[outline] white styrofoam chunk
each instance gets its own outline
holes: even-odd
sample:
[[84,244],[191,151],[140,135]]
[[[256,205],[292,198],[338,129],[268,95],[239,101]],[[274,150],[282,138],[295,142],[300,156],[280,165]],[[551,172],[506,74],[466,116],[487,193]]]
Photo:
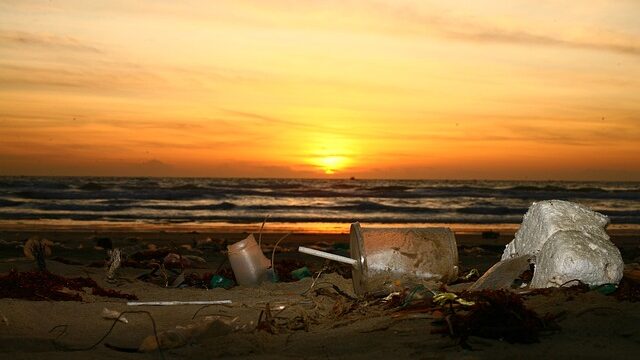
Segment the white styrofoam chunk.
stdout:
[[609,222],[608,216],[593,211],[581,205],[567,201],[555,200],[548,200],[533,203],[524,217],[521,225],[515,236],[514,240],[507,245],[501,259],[503,260],[524,255],[536,255],[542,248],[545,243],[554,233],[564,230],[574,230],[596,234],[608,238],[605,229]]
[[611,283],[619,283],[623,275],[624,264],[619,250],[610,240],[599,233],[590,233],[578,230],[562,230],[556,232],[545,242],[536,259],[534,275],[531,284],[531,288],[542,288],[560,286],[572,280],[579,280],[588,285],[599,285]]

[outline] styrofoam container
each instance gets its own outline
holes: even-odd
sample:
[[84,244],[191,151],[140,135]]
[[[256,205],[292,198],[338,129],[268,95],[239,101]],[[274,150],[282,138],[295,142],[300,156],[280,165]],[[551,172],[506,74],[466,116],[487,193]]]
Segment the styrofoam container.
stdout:
[[574,230],[597,235],[608,238],[605,229],[609,222],[608,217],[602,214],[593,211],[582,205],[571,202],[559,200],[547,200],[533,203],[524,216],[522,223],[513,240],[506,247],[502,256],[502,260],[527,255],[535,255],[541,250],[543,246],[556,232],[566,230]]
[[592,286],[606,284],[618,284],[623,277],[624,263],[619,250],[607,237],[602,236],[598,233],[592,234],[574,230],[563,230],[553,234],[549,240],[545,242],[536,260],[535,269],[531,284],[532,288],[558,287],[565,284],[576,285],[571,283],[574,279]]

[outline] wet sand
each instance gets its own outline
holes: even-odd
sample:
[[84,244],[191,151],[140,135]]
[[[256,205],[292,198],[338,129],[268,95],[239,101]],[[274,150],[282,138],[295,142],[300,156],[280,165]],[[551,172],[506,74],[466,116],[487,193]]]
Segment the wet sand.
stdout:
[[[235,287],[228,289],[168,288],[134,279],[149,270],[129,267],[121,268],[119,281],[113,284],[106,281],[104,268],[85,266],[91,262],[106,259],[106,250],[93,248],[97,238],[109,238],[117,248],[146,249],[152,244],[159,248],[170,244],[181,252],[202,257],[207,261],[204,268],[192,270],[198,273],[216,270],[226,259],[220,251],[227,244],[246,237],[247,232],[186,232],[171,230],[135,232],[127,231],[73,231],[57,229],[0,229],[0,274],[15,269],[20,271],[33,270],[34,262],[24,258],[20,244],[32,235],[39,235],[54,241],[53,256],[77,262],[83,265],[68,265],[49,258],[46,265],[52,273],[69,277],[90,276],[102,287],[136,295],[141,301],[174,300],[232,300],[231,306],[212,306],[201,311],[195,319],[217,314],[223,319],[238,318],[234,324],[238,329],[230,333],[205,336],[184,347],[163,351],[164,358],[306,358],[315,359],[338,358],[374,359],[399,358],[548,358],[633,358],[640,348],[640,308],[637,303],[623,301],[595,292],[536,295],[524,298],[526,305],[540,314],[564,314],[558,322],[562,330],[542,335],[538,344],[510,344],[504,341],[473,337],[469,340],[472,350],[463,348],[451,336],[431,333],[436,329],[434,316],[428,313],[415,317],[398,317],[392,312],[373,306],[366,312],[358,311],[337,315],[337,299],[308,291],[313,281],[309,278],[289,283],[267,283],[258,288]],[[126,314],[129,324],[117,324],[110,335],[92,350],[68,351],[89,346],[101,338],[113,323],[100,317],[103,307],[119,311],[144,310],[151,312],[159,332],[189,323],[201,306],[154,307],[128,307],[125,300],[83,294],[83,301],[32,301],[0,298],[0,356],[4,358],[45,359],[124,359],[161,358],[159,353],[126,353],[105,347],[104,343],[123,348],[135,348],[153,332],[150,320],[143,314]],[[489,234],[457,233],[461,272],[476,268],[482,272],[499,259],[505,244],[511,240],[513,233],[503,233],[495,239]],[[276,259],[296,259],[316,271],[322,267],[322,261],[294,252],[299,244],[339,249],[348,242],[348,234],[304,234],[290,235],[276,252]],[[267,302],[273,307],[286,306],[278,315],[284,322],[304,318],[307,329],[282,328],[275,334],[255,329]],[[625,263],[640,262],[640,236],[629,232],[611,233],[613,241],[621,248]],[[351,280],[334,273],[323,275],[314,288],[337,286],[352,295]],[[269,250],[282,233],[264,233],[264,250]],[[65,335],[58,339],[65,349],[57,347],[52,340],[60,334],[60,328],[50,333],[53,327],[67,324]]]

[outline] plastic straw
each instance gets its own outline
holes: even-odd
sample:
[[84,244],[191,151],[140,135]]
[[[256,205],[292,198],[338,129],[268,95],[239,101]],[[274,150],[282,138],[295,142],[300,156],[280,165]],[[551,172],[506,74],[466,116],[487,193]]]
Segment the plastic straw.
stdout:
[[186,305],[215,305],[230,304],[233,302],[230,300],[216,300],[214,301],[159,301],[141,302],[135,301],[131,302],[127,302],[127,306],[163,306]]
[[348,264],[355,266],[358,262],[357,260],[347,257],[337,255],[330,253],[317,250],[301,246],[300,246],[298,250],[299,252],[315,256]]

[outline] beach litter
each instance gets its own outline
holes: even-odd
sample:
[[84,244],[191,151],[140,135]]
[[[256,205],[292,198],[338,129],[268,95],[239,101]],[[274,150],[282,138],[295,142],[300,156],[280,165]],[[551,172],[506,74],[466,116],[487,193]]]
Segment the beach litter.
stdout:
[[172,306],[195,305],[228,305],[232,304],[232,300],[198,300],[196,301],[131,301],[127,302],[127,306]]
[[[277,248],[280,242],[286,238],[292,233],[287,233],[276,241],[271,249],[271,259],[266,258],[262,250],[262,230],[267,219],[260,228],[259,239],[257,243],[252,233],[246,238],[235,243],[227,246],[228,259],[232,269],[235,279],[239,285],[249,287],[256,287],[265,281],[276,282],[281,281],[279,269],[283,267],[276,265],[275,258]],[[292,271],[288,270],[284,273],[288,274]]]
[[299,248],[300,252],[352,265],[352,277],[354,289],[357,295],[362,296],[373,294],[384,296],[397,290],[423,283],[438,284],[444,284],[457,279],[458,269],[458,255],[455,237],[449,228],[362,228],[358,222],[351,225],[350,238],[351,257],[346,257],[304,247]]
[[106,274],[107,280],[111,282],[115,281],[117,278],[117,270],[121,267],[122,263],[122,253],[121,249],[117,248],[115,249],[108,250],[109,259],[106,264],[107,269]]
[[528,285],[530,281],[517,281],[523,273],[530,269],[532,262],[533,256],[524,255],[518,257],[507,259],[499,262],[494,265],[469,287],[468,291],[490,290],[520,288]]
[[304,267],[299,268],[290,272],[291,277],[297,280],[300,280],[307,277],[312,277],[312,274],[308,267],[304,266]]
[[240,286],[255,287],[268,279],[268,270],[271,266],[271,262],[263,253],[260,247],[251,233],[248,237],[242,240],[228,246],[228,256],[235,278]]
[[503,261],[522,256],[535,256],[535,270],[529,287],[538,288],[561,286],[570,281],[578,281],[593,286],[608,284],[618,284],[622,278],[624,264],[619,250],[611,241],[605,230],[609,222],[608,218],[581,205],[566,201],[550,200],[533,203],[524,217],[523,221],[512,242],[507,245],[502,256]]
[[128,320],[123,316],[122,317],[121,313],[115,310],[111,310],[107,308],[103,308],[103,310],[101,314],[102,319],[116,320],[126,324],[128,324]]
[[210,280],[209,283],[210,288],[220,288],[229,289],[235,286],[235,282],[232,280],[223,276],[219,275],[212,275]]

